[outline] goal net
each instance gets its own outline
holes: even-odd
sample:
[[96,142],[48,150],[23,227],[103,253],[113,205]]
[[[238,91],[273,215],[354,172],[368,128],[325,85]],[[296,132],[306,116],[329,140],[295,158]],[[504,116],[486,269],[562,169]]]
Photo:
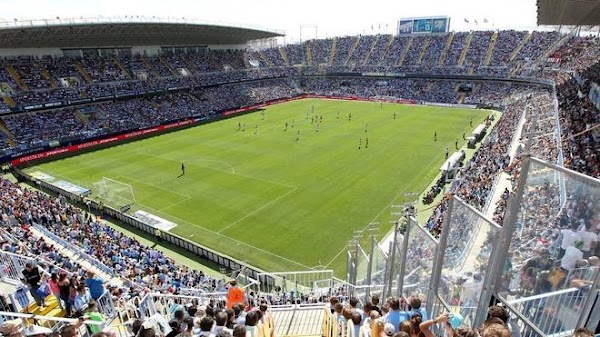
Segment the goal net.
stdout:
[[135,197],[133,187],[129,184],[118,181],[104,176],[101,180],[93,183],[95,196],[106,204],[115,207],[121,207],[135,203]]

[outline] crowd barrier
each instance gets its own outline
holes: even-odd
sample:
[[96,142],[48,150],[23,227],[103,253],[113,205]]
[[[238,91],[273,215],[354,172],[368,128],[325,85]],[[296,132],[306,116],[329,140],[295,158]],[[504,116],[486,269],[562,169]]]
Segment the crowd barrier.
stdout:
[[[2,322],[10,320],[18,319],[22,320],[25,334],[29,327],[34,325],[44,327],[52,330],[58,332],[64,327],[68,325],[77,325],[82,324],[79,328],[79,336],[84,337],[91,337],[92,333],[88,326],[97,326],[101,328],[108,326],[107,322],[88,320],[81,322],[78,319],[39,315],[0,311],[0,321]],[[128,337],[127,332],[120,329],[111,329],[115,333],[117,337]]]
[[[509,195],[506,216],[502,227],[455,195],[449,197],[439,239],[433,238],[429,232],[418,224],[416,219],[405,214],[402,222],[407,225],[398,229],[391,247],[398,247],[397,251],[390,250],[390,259],[398,266],[386,280],[385,288],[392,289],[385,294],[419,297],[427,312],[436,315],[443,312],[459,313],[463,318],[463,326],[480,327],[486,319],[488,306],[494,301],[504,304],[512,317],[510,325],[524,336],[568,336],[578,327],[596,328],[600,315],[600,269],[591,262],[578,268],[569,267],[562,261],[556,246],[560,239],[548,238],[555,243],[546,245],[544,250],[535,249],[539,244],[541,232],[539,227],[540,211],[544,211],[543,220],[558,219],[560,215],[573,209],[586,210],[600,197],[600,181],[524,154],[521,174],[515,184],[515,191]],[[523,279],[524,267],[529,259],[539,258],[544,251],[553,259],[552,268],[538,270],[536,286],[541,282],[538,278],[548,277],[547,287],[533,286]],[[556,232],[558,225],[551,223],[548,228]],[[348,284],[349,289],[358,285]]]
[[255,285],[250,287],[251,290],[256,290],[257,293],[266,295],[271,294],[278,297],[284,303],[288,301],[294,304],[296,299],[309,296],[317,298],[324,296],[330,296],[334,285],[333,270],[319,270],[317,271],[285,272],[278,272],[262,273],[258,274],[258,281]]
[[16,286],[16,292],[4,294],[7,298],[8,303],[13,305],[14,308],[19,311],[23,311],[34,301],[26,286],[22,282],[23,276],[22,272],[25,268],[25,264],[29,263],[35,266],[44,263],[50,266],[54,269],[66,272],[66,270],[52,264],[52,262],[44,260],[39,256],[33,257],[25,256],[4,251],[0,251],[0,279],[3,281]]
[[76,257],[84,260],[94,267],[110,276],[115,276],[116,274],[114,270],[110,267],[101,262],[97,259],[91,256],[84,251],[83,248],[76,246],[72,244],[66,240],[53,233],[46,228],[40,225],[33,225],[33,227],[39,231],[45,236],[56,242],[62,246],[66,249],[76,254]]

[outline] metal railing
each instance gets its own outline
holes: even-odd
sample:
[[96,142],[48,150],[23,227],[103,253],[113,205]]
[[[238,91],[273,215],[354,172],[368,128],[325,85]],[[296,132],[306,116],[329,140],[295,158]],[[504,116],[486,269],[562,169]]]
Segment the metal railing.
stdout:
[[22,278],[22,271],[24,270],[27,263],[31,263],[34,265],[38,265],[42,263],[60,271],[69,272],[69,271],[56,265],[55,263],[40,255],[32,256],[26,256],[4,251],[0,251],[0,259],[2,268],[0,268],[0,277],[4,280],[19,282]]
[[510,305],[521,312],[523,316],[547,335],[566,332],[574,330],[578,319],[577,311],[583,300],[583,295],[578,288],[570,288],[568,289],[507,301]]
[[28,257],[4,251],[0,251],[0,262],[1,260],[0,276],[2,280],[11,282],[16,282],[20,283],[20,281],[23,277],[22,272],[24,270],[27,263],[35,263],[35,259],[31,257]]
[[259,293],[264,294],[277,294],[283,301],[288,300],[294,302],[295,299],[299,298],[303,295],[310,295],[318,297],[329,294],[333,285],[333,270],[319,270],[317,271],[286,272],[258,273],[258,283],[254,284],[259,287],[258,289]]
[[198,305],[205,305],[211,302],[217,307],[226,302],[227,292],[217,292],[215,293],[205,293],[199,296],[188,296],[167,294],[153,293],[147,294],[141,298],[137,297],[132,299],[121,308],[120,316],[125,320],[133,318],[147,318],[155,314],[159,314],[165,317],[168,322],[173,316],[175,311],[183,305],[190,303]]
[[27,312],[30,303],[34,302],[34,298],[31,295],[27,288],[23,286],[18,286],[15,292],[7,295],[8,304],[13,306],[14,310],[21,312]]
[[106,289],[99,298],[95,300],[99,311],[101,313],[106,317],[111,319],[116,317],[118,313],[113,301],[111,293]]
[[83,249],[72,244],[66,240],[55,234],[46,228],[40,225],[34,225],[34,228],[50,238],[55,241],[66,249],[74,253],[89,263],[94,267],[110,276],[115,276],[116,274],[114,270],[90,255],[83,251]]
[[[67,318],[30,314],[26,314],[11,312],[0,311],[0,321],[4,321],[17,319],[21,319],[25,328],[34,325],[45,327],[50,329],[56,332],[60,331],[62,327],[69,325],[74,325],[79,326],[80,337],[90,337],[91,335],[90,330],[86,327],[91,326],[96,326],[103,327],[107,322],[102,322],[90,320],[81,321],[78,319]],[[124,334],[118,333],[118,337],[127,337]],[[114,332],[119,332],[118,329]]]

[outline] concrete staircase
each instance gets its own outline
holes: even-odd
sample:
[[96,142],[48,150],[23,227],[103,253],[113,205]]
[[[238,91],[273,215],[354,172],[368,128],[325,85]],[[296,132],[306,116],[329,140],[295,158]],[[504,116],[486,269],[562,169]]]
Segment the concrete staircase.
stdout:
[[440,56],[440,58],[438,64],[439,66],[443,66],[449,50],[451,46],[455,34],[456,33],[452,32],[448,35],[447,40],[445,46]]
[[[37,305],[33,300],[29,302],[27,306],[23,308],[17,303],[12,303],[20,313],[29,314],[33,314],[37,316],[64,317],[66,312],[62,309],[61,309],[55,296],[51,294],[44,299],[45,306],[42,308]],[[9,302],[17,302],[16,296],[17,288],[20,284],[18,281],[5,279],[5,280],[0,281],[0,294],[6,295]],[[29,291],[25,291],[28,298],[31,298]],[[29,322],[33,324],[33,321]],[[45,321],[41,323],[46,323]]]
[[417,60],[417,64],[421,64],[423,59],[424,55],[428,49],[429,45],[430,45],[431,41],[428,37],[422,47],[421,52],[420,50],[419,56]]
[[510,56],[509,61],[513,61],[516,57],[524,45],[530,40],[532,36],[532,32],[528,32],[519,44],[512,52]]
[[96,275],[105,280],[111,280],[114,282],[121,283],[119,279],[113,279],[112,275],[110,275],[102,271],[85,259],[80,257],[78,253],[69,249],[58,242],[52,239],[43,233],[33,226],[32,225],[29,229],[33,236],[39,238],[43,238],[49,244],[53,245],[60,250],[62,254],[71,259],[78,262],[84,269],[88,270],[92,270]]
[[458,62],[458,66],[461,67],[462,67],[470,46],[471,41],[473,37],[473,32],[470,32],[466,39],[464,48],[463,49],[460,55]]
[[336,51],[338,38],[337,37],[333,39],[333,40],[328,62],[328,65],[332,65],[335,58]]
[[85,125],[86,124],[89,122],[89,119],[87,115],[82,114],[79,110],[75,110],[74,113],[76,117],[81,123]]
[[396,66],[402,66],[403,63],[406,56],[410,49],[414,39],[414,36],[411,35],[404,48],[396,64]]
[[290,65],[289,62],[287,55],[285,51],[282,47],[279,47],[278,50],[282,59],[283,60],[284,60],[286,66],[288,66]]
[[377,65],[382,65],[380,64],[384,61],[386,54],[387,56],[388,51],[392,44],[394,40],[394,35],[390,35],[389,40],[386,46],[384,51],[381,55],[379,61],[378,59]]
[[80,74],[88,83],[88,84],[92,84],[93,83],[93,79],[89,73],[87,73],[87,72],[79,62],[75,62],[74,65],[76,69]]
[[35,64],[40,70],[41,76],[48,81],[49,81],[50,85],[53,90],[58,88],[58,85],[56,81],[51,75],[49,71],[40,63],[39,62]]
[[114,57],[112,59],[113,61],[121,71],[125,74],[128,79],[132,79],[132,75],[125,65],[122,64],[119,60]]
[[159,56],[159,60],[171,73],[171,75],[175,76],[178,74],[175,71],[167,61],[161,56]]
[[378,43],[379,39],[383,38],[383,36],[381,35],[377,35],[375,39],[373,41],[369,50],[364,59],[365,60],[362,60],[361,64],[368,64],[368,62],[375,47]]
[[152,77],[160,77],[158,72],[155,68],[148,60],[145,56],[140,56],[141,60],[144,66]]
[[16,107],[16,103],[12,97],[8,96],[3,96],[3,100],[5,104],[12,108]]
[[499,32],[495,31],[492,36],[487,50],[485,59],[484,61],[484,65],[487,66],[488,66],[491,60],[493,53],[494,48],[498,38],[498,33]]
[[310,45],[310,41],[307,41],[306,44],[306,61],[308,66],[312,65],[312,51]]
[[348,66],[347,65],[353,54],[360,42],[361,37],[354,37],[355,40],[350,49],[346,58],[343,63],[344,66]]
[[29,305],[27,309],[27,313],[31,313],[37,315],[43,316],[58,317],[65,317],[65,310],[61,309],[55,296],[51,294],[44,299],[44,303],[46,306],[42,308],[38,307],[36,303],[34,302]]
[[273,318],[275,329],[275,336],[301,336],[305,337],[312,336],[322,336],[323,323],[324,317],[324,310],[322,306],[315,306],[317,305],[304,307],[300,306],[294,306],[286,308],[277,308],[269,309]]
[[261,52],[263,51],[258,50],[257,53],[258,54],[261,61],[269,67],[271,67],[273,66],[273,62],[272,64],[271,60],[264,56],[265,55]]
[[197,75],[197,68],[195,64],[187,57],[184,56],[183,58],[186,65],[186,69],[193,75]]
[[28,87],[27,86],[20,75],[16,69],[9,64],[6,64],[5,68],[8,73],[13,79],[17,84],[22,91],[28,91]]
[[0,132],[4,133],[7,137],[7,138],[12,139],[14,138],[14,136],[8,128],[7,128],[5,123],[3,119],[0,119]]

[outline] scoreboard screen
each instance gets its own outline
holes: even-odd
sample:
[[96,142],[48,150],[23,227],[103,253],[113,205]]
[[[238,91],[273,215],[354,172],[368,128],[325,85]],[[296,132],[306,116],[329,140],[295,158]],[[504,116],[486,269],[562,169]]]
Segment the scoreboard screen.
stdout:
[[431,17],[429,18],[424,18],[402,19],[398,21],[398,35],[417,34],[444,33],[448,32],[449,26],[449,17]]
[[413,33],[431,33],[432,29],[432,20],[430,19],[419,19],[417,20],[413,20]]

